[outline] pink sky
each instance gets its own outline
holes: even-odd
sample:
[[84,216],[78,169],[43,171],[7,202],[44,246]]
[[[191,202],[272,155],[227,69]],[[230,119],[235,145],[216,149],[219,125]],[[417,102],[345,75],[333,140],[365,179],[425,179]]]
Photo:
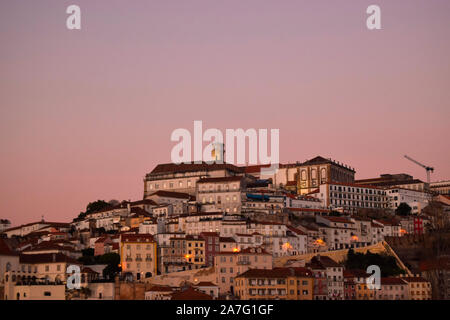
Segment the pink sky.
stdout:
[[[449,137],[450,102],[450,1],[364,1],[264,1],[258,0],[236,1],[111,1],[25,1],[15,0],[0,2],[0,131],[0,218],[8,218],[15,225],[38,220],[43,214],[46,220],[71,221],[91,201],[98,199],[138,199],[142,197],[144,175],[158,163],[170,161],[170,133],[177,128],[193,129],[193,120],[202,120],[205,128],[280,128],[281,162],[302,161],[320,154],[356,167],[357,178],[368,178],[384,173],[408,173],[425,180],[425,171],[402,157],[406,154],[436,168],[433,180],[450,179],[450,149],[447,141]],[[382,7],[382,31],[370,31],[365,27],[366,7],[374,2]],[[82,8],[82,31],[70,31],[65,28],[66,6],[76,3]]]

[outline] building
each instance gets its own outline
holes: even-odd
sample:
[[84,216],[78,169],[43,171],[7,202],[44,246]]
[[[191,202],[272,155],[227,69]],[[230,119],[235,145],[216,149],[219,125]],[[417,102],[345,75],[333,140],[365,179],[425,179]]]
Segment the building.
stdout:
[[355,184],[361,185],[365,185],[374,186],[381,188],[398,187],[419,191],[423,191],[427,190],[427,184],[419,179],[414,179],[411,175],[400,173],[402,174],[381,174],[379,178],[373,178],[356,180]]
[[430,191],[435,194],[446,195],[450,195],[450,180],[445,180],[447,181],[442,181],[434,182],[430,183]]
[[216,254],[214,264],[214,268],[216,276],[216,284],[218,284],[220,294],[234,294],[234,278],[239,274],[243,273],[256,264],[261,269],[272,269],[272,264],[273,262],[272,255],[261,248],[248,248],[238,251],[239,250],[228,252],[221,252]]
[[[279,168],[275,174],[266,174],[259,177],[262,179],[271,179],[275,187],[284,187],[289,184],[291,187],[295,181],[297,194],[305,195],[312,192],[319,188],[320,185],[334,182],[353,183],[354,181],[355,170],[349,166],[343,164],[332,160],[319,156],[301,163],[300,162],[289,164],[280,164]],[[252,171],[250,167],[246,170]]]
[[241,176],[233,176],[229,177],[202,178],[197,181],[196,196],[196,200],[204,205],[208,204],[213,206],[214,210],[229,213],[236,214],[241,212],[242,201],[241,200],[241,193],[245,187],[245,179]]
[[411,300],[431,300],[432,298],[431,283],[424,278],[419,276],[405,276],[407,277],[402,277],[402,281],[403,279],[408,285],[409,292],[409,296]]
[[197,181],[202,178],[227,177],[244,174],[244,170],[231,164],[217,164],[219,163],[208,164],[203,162],[203,163],[176,164],[172,163],[166,164],[159,164],[148,174],[146,176],[144,180],[144,198],[153,193],[160,190],[186,193],[191,195],[195,195]]
[[152,287],[145,292],[145,300],[171,300],[174,290],[169,286],[153,285]]
[[120,262],[122,269],[122,274],[127,274],[132,276],[134,280],[140,281],[146,279],[151,278],[152,276],[157,274],[157,244],[152,235],[146,234],[122,234],[120,238]]
[[345,212],[355,213],[357,210],[366,209],[384,209],[388,208],[388,199],[385,190],[377,187],[345,183],[332,183],[320,185],[319,192],[313,194],[311,195],[323,201],[324,205],[328,208]]
[[422,209],[428,205],[429,200],[431,200],[431,195],[427,192],[420,191],[397,187],[391,187],[386,190],[386,194],[388,198],[389,208],[395,211],[401,203],[406,203],[412,208],[411,213],[416,215],[421,213]]
[[213,266],[214,264],[214,258],[217,253],[220,252],[220,237],[219,233],[215,232],[203,232],[199,235],[204,239],[205,243],[205,264],[208,266]]
[[218,299],[219,295],[219,287],[213,283],[211,282],[206,281],[202,281],[192,286],[199,291],[209,295],[210,296],[214,298],[212,299]]
[[0,219],[0,233],[7,229],[9,229],[11,226],[11,222],[7,219]]
[[314,300],[342,300],[345,298],[344,291],[344,267],[327,256],[315,255],[310,262],[305,265],[308,268],[312,270],[314,277]]
[[279,300],[313,300],[313,291],[314,279],[312,271],[306,268],[298,267],[291,267],[289,268],[259,269],[250,269],[243,273],[236,276],[235,281],[235,295],[242,300],[270,300],[274,299]]
[[381,290],[374,290],[375,294],[375,300],[409,300],[409,288],[408,283],[401,278],[393,277],[381,277]]
[[318,226],[320,238],[324,241],[329,250],[333,250],[346,249],[356,247],[359,242],[356,226],[354,222],[348,218],[344,217],[328,216],[316,216],[316,222]]
[[[147,195],[146,198],[147,200],[151,200],[160,205],[171,205],[171,209],[170,214],[180,214],[188,212],[188,206],[189,202],[194,198],[187,193],[169,191],[165,190],[159,190],[154,192]],[[151,212],[155,213],[155,207],[153,207]]]
[[39,230],[40,231],[50,228],[54,231],[63,231],[65,232],[70,230],[70,223],[52,222],[47,222],[43,220],[42,221],[30,223],[23,225],[3,230],[3,233],[8,237],[18,236],[23,237],[31,233],[35,232]]

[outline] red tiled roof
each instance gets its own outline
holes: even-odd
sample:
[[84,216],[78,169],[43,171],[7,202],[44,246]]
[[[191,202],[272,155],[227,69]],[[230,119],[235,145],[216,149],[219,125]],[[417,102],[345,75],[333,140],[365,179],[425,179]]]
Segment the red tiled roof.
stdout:
[[121,237],[121,242],[144,242],[142,243],[149,242],[154,242],[154,240],[153,235],[149,234],[122,234]]
[[162,197],[174,198],[183,199],[190,199],[191,197],[192,196],[186,193],[176,192],[170,191],[160,190],[153,193],[148,196],[149,197],[154,195]]
[[41,254],[21,254],[19,258],[20,263],[34,264],[35,263],[52,263],[65,262],[80,265],[80,263],[76,260],[61,253],[45,253]]
[[182,291],[173,293],[172,296],[172,300],[212,300],[213,298],[209,295],[202,292],[198,291],[191,287],[190,287]]
[[160,175],[158,174],[176,173],[180,173],[200,171],[210,171],[223,170],[225,169],[234,172],[239,173],[243,173],[244,171],[243,169],[238,167],[231,164],[223,163],[225,164],[218,164],[216,163],[208,164],[204,162],[198,164],[194,163],[190,163],[184,164],[186,163],[176,164],[172,163],[162,164],[157,165],[151,172],[148,176]]
[[327,216],[323,217],[323,218],[328,220],[332,222],[339,223],[345,223],[354,224],[354,222],[353,222],[347,218],[343,217],[341,217]]
[[198,179],[197,184],[208,183],[216,183],[231,182],[240,181],[244,178],[240,176],[233,176],[229,177],[224,177],[206,178]]
[[173,292],[173,289],[169,286],[158,285],[154,285],[147,291],[154,292]]
[[1,255],[6,256],[18,256],[19,254],[13,250],[12,251],[6,242],[3,238],[0,238],[0,257]]
[[285,278],[294,276],[299,277],[313,277],[313,273],[310,269],[301,267],[289,267],[285,268],[261,269],[250,269],[243,273],[235,277],[254,278]]
[[404,285],[407,283],[402,279],[404,278],[388,277],[382,277],[381,280],[381,285]]
[[211,282],[210,282],[202,281],[204,282],[200,282],[194,285],[197,287],[207,287],[205,286],[212,287],[217,287],[217,285]]

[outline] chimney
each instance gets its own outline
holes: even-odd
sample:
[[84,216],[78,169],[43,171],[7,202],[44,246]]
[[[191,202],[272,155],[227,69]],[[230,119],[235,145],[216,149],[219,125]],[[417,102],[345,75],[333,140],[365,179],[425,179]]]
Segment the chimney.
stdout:
[[127,209],[128,213],[131,213],[131,207],[130,202],[127,202]]
[[56,262],[56,255],[54,252],[52,255],[52,262]]

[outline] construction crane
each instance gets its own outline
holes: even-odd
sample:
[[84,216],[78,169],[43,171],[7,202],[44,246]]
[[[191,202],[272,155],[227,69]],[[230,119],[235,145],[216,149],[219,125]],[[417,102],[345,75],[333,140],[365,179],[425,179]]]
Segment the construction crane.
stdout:
[[404,155],[405,158],[411,161],[425,169],[427,174],[427,183],[429,187],[430,181],[430,174],[435,170],[433,169],[435,168],[424,165],[421,163],[413,159],[406,155]]

